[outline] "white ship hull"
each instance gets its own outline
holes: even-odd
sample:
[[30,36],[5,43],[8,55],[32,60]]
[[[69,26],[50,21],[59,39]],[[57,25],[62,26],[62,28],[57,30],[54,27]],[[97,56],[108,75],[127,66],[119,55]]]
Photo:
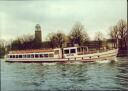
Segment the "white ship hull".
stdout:
[[68,63],[79,62],[97,62],[95,61],[99,62],[97,61],[103,62],[103,60],[107,61],[108,60],[113,60],[111,61],[115,60],[115,59],[117,55],[117,49],[112,49],[114,50],[104,51],[106,52],[94,53],[90,54],[78,55],[65,55],[65,58],[53,58],[55,57],[47,58],[8,58],[7,57],[6,62],[22,62],[29,63],[27,62],[32,62],[36,63],[34,62],[49,63],[53,63],[58,62],[65,63],[70,62]]

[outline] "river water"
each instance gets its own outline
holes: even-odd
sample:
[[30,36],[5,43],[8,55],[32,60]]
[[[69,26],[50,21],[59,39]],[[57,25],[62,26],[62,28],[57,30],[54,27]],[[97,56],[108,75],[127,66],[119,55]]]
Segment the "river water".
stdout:
[[114,63],[94,63],[74,64],[56,64],[54,63],[50,64],[34,63],[10,63],[4,62],[1,58],[1,91],[15,91],[19,90],[22,91],[26,90],[31,91],[54,90],[128,90],[128,58],[126,57],[124,58],[117,58],[118,61]]

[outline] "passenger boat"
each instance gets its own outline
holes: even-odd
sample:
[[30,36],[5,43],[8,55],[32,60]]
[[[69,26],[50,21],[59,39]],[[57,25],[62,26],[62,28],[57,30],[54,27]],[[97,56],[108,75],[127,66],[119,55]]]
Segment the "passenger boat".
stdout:
[[47,49],[49,50],[44,49],[28,50],[12,51],[10,51],[8,55],[6,57],[6,61],[9,62],[27,62],[25,63],[32,62],[37,62],[52,63],[59,62],[64,63],[83,62],[94,62],[98,60],[98,61],[101,60],[101,61],[104,60],[111,60],[115,59],[115,58],[117,55],[117,51],[118,49],[107,50],[101,51],[89,51],[88,47],[82,46],[80,47],[69,47],[63,48]]

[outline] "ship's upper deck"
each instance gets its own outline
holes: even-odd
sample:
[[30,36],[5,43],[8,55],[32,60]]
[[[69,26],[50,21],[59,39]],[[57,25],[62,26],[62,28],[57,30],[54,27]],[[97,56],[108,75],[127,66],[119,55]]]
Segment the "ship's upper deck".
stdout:
[[51,49],[32,49],[30,50],[22,50],[10,51],[9,54],[18,54],[31,53],[36,53],[49,52],[53,52],[55,50]]

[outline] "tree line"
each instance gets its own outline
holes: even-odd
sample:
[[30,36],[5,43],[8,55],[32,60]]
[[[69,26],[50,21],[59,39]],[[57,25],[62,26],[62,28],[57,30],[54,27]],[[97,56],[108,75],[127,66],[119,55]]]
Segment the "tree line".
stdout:
[[3,40],[0,40],[0,58],[2,58],[5,54],[5,45]]
[[118,20],[120,21],[115,25],[110,28],[110,33],[109,34],[111,39],[113,39],[112,42],[113,42],[115,47],[117,47],[121,50],[128,50],[128,35],[127,22],[121,19],[122,20]]
[[46,41],[42,42],[37,42],[34,37],[33,35],[28,35],[20,37],[15,40],[14,39],[10,45],[8,45],[9,50],[19,50],[32,49],[47,48],[61,48],[66,45],[67,42],[75,44],[82,45],[85,41],[89,41],[89,37],[86,31],[85,30],[84,26],[79,22],[77,22],[73,27],[70,33],[69,34],[69,35],[64,34],[66,33],[61,32],[53,33],[49,33],[47,37]]

